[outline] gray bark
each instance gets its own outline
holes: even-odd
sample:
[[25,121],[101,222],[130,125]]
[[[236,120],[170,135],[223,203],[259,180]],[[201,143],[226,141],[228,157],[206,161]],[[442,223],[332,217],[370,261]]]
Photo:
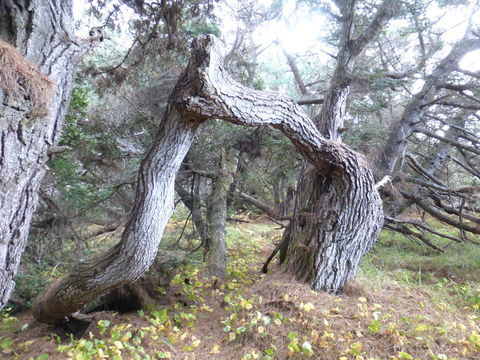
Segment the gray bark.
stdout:
[[[83,49],[71,40],[73,36],[73,24],[70,0],[62,1],[25,0],[21,1],[5,0],[0,3],[0,38],[14,46],[27,59],[37,66],[42,73],[48,75],[56,86],[49,101],[48,114],[36,112],[33,98],[25,88],[24,97],[16,98],[4,88],[5,84],[0,84],[0,270],[0,309],[7,302],[14,287],[14,277],[26,243],[32,215],[38,202],[38,190],[45,171],[45,163],[49,146],[54,145],[58,139],[73,81],[76,63]],[[3,67],[0,71],[13,71]]]
[[[331,231],[335,231],[337,244],[330,245],[333,251],[339,243],[350,249],[369,244],[377,237],[383,218],[380,197],[374,186],[373,176],[364,158],[341,144],[323,137],[311,121],[294,101],[282,95],[248,89],[232,80],[225,72],[219,42],[209,34],[195,39],[192,45],[192,57],[186,69],[174,89],[154,144],[141,164],[135,203],[120,243],[110,250],[76,266],[72,272],[50,286],[46,293],[34,302],[34,316],[42,322],[57,323],[64,317],[78,310],[86,304],[116,287],[135,280],[147,269],[154,260],[158,245],[172,208],[175,175],[192,141],[195,129],[202,122],[209,119],[222,119],[236,124],[249,126],[270,125],[281,130],[320,173],[328,174],[335,180],[338,194],[343,194],[343,209],[350,218],[349,222],[332,224]],[[356,264],[347,264],[352,272]]]
[[191,211],[192,217],[193,222],[203,244],[207,242],[207,226],[202,213],[200,205],[202,201],[199,195],[194,192],[192,193],[183,188],[178,180],[175,183],[175,190],[180,199],[186,207]]
[[[420,172],[408,181],[417,184],[408,192],[415,194],[425,194],[429,189],[428,183],[421,182],[422,178],[426,178],[427,182],[434,181],[439,181],[441,178],[439,171],[446,163],[452,148],[451,143],[440,141],[435,145],[431,151],[431,155],[426,158],[420,166]],[[406,199],[394,199],[393,202],[387,205],[388,210],[385,211],[392,215],[392,216],[402,214],[413,202]],[[456,143],[461,134],[461,130],[451,125],[445,134],[445,138]],[[465,125],[465,117],[458,120],[458,125]]]
[[[287,270],[301,280],[311,284],[314,289],[337,293],[356,272],[360,260],[364,253],[370,249],[377,237],[382,222],[373,222],[366,209],[355,205],[359,201],[366,201],[364,190],[353,190],[348,180],[337,176],[334,171],[320,171],[309,169],[302,174],[297,187],[297,202],[294,218],[285,231],[280,256],[281,263],[285,260]],[[354,38],[355,8],[355,0],[340,2],[339,7],[342,13],[339,46],[336,67],[324,100],[320,113],[315,122],[321,134],[325,137],[336,141],[340,138],[352,76],[351,72],[357,57],[377,35],[392,16],[396,6],[394,2],[384,1],[380,6],[372,21],[358,37]],[[359,174],[350,174],[350,179],[357,178],[357,186],[362,187],[371,181]],[[365,227],[358,227],[358,223],[365,221]],[[380,207],[379,202],[374,200],[374,204]],[[383,210],[369,210],[377,213]]]
[[226,279],[227,259],[227,250],[225,238],[225,227],[227,216],[227,199],[229,187],[233,182],[233,176],[237,166],[238,158],[238,152],[231,148],[228,152],[223,150],[221,154],[217,175],[212,184],[212,192],[210,196],[208,219],[209,226],[208,233],[208,240],[205,250],[207,266],[207,272],[210,276],[214,276],[222,280]]
[[64,317],[79,310],[85,305],[116,288],[132,282],[139,278],[152,264],[157,253],[157,249],[166,224],[173,210],[174,188],[175,176],[192,142],[195,128],[199,123],[191,121],[191,117],[182,115],[171,103],[167,108],[164,118],[161,123],[154,144],[140,165],[135,201],[119,243],[108,251],[93,257],[76,265],[71,272],[51,285],[43,295],[36,299],[33,306],[34,316],[40,321],[48,323],[58,323]]
[[480,39],[469,39],[470,34],[467,33],[464,38],[454,45],[450,52],[438,65],[427,78],[421,90],[414,96],[405,109],[400,119],[395,125],[390,134],[376,163],[377,167],[375,171],[377,179],[381,179],[383,176],[392,174],[395,168],[397,162],[405,152],[407,145],[407,139],[418,129],[421,120],[427,109],[427,103],[432,100],[439,90],[441,84],[445,83],[453,71],[457,69],[458,63],[465,54],[480,47]]

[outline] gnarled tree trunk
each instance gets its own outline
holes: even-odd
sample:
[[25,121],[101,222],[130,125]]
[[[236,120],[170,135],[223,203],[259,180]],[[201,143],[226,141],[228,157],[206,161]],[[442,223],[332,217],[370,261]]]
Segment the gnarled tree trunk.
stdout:
[[[175,174],[191,143],[196,127],[207,119],[222,119],[236,124],[249,126],[270,125],[281,130],[293,143],[302,155],[311,162],[318,172],[329,176],[336,182],[337,194],[343,191],[341,210],[354,217],[360,214],[357,222],[352,218],[345,224],[335,224],[332,217],[331,229],[335,232],[332,238],[347,249],[355,248],[374,239],[377,234],[383,219],[380,197],[374,186],[373,176],[364,158],[339,142],[326,139],[294,101],[280,94],[251,90],[235,82],[224,70],[220,45],[213,35],[205,35],[195,39],[192,45],[192,56],[188,66],[179,80],[173,92],[154,144],[141,164],[135,203],[120,243],[107,252],[76,266],[72,272],[50,286],[46,293],[37,299],[34,305],[34,315],[40,321],[55,323],[99,296],[118,286],[134,280],[140,276],[154,260],[158,244],[172,207]],[[353,264],[348,264],[349,268],[354,268]]]
[[[7,302],[14,287],[13,279],[16,273],[21,255],[25,247],[32,216],[38,201],[38,190],[46,169],[47,151],[58,139],[73,82],[76,62],[83,48],[73,41],[73,22],[70,0],[63,1],[45,0],[3,0],[0,5],[0,189],[0,309]],[[17,52],[6,43],[16,48]]]
[[[377,238],[383,222],[371,214],[383,211],[375,208],[382,205],[367,191],[376,192],[370,172],[360,172],[356,169],[346,169],[340,173],[334,169],[328,172],[317,171],[307,168],[302,175],[297,187],[297,200],[295,216],[284,233],[279,262],[285,262],[287,271],[291,272],[299,279],[312,285],[313,289],[337,293],[356,272],[360,260],[364,253],[369,250]],[[320,114],[316,120],[316,124],[321,134],[329,139],[341,142],[340,138],[352,76],[352,71],[356,58],[366,46],[380,31],[393,14],[395,3],[385,0],[371,22],[360,35],[354,38],[355,18],[355,1],[349,0],[340,3],[341,18],[340,45],[336,67],[324,100]],[[354,162],[364,161],[359,156]],[[369,202],[369,207],[360,206]]]
[[392,174],[395,168],[396,163],[405,153],[408,144],[407,140],[421,125],[421,120],[428,107],[426,105],[429,100],[433,99],[438,92],[442,83],[445,83],[453,71],[458,67],[458,63],[465,54],[476,49],[480,48],[480,39],[470,39],[468,31],[459,42],[455,44],[449,53],[437,66],[426,79],[425,83],[420,91],[414,95],[404,111],[400,119],[395,125],[390,134],[376,162],[376,167],[375,171],[377,178]]

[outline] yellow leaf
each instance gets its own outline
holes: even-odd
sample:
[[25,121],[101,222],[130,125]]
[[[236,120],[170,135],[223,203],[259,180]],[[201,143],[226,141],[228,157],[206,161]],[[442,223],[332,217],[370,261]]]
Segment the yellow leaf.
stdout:
[[421,323],[416,326],[416,331],[420,332],[424,332],[428,330],[428,326],[424,324],[421,324]]
[[365,297],[359,297],[358,299],[359,301],[364,303],[368,301],[367,300]]
[[304,305],[304,310],[307,312],[312,311],[310,310],[315,309],[314,305],[310,303],[308,303]]
[[249,310],[253,308],[252,304],[245,299],[242,299],[240,302],[241,307],[247,310]]
[[115,347],[117,347],[119,349],[123,349],[124,347],[122,343],[122,342],[117,340],[117,341],[114,342]]
[[287,301],[285,302],[289,301],[289,296],[290,295],[286,294],[284,296],[284,301]]
[[257,330],[258,332],[258,333],[262,334],[265,330],[265,328],[261,326],[260,327],[259,326]]
[[237,335],[233,332],[230,332],[229,335],[229,341],[231,341],[235,340],[236,336]]
[[30,346],[30,345],[34,343],[34,341],[32,340],[28,340],[30,341],[26,341],[20,344],[21,346],[26,348]]
[[132,336],[131,332],[127,332],[121,339],[122,342],[125,342],[129,340]]
[[201,341],[202,340],[196,339],[198,340],[193,341],[191,347],[193,348],[197,348],[199,345]]
[[213,345],[209,353],[212,354],[219,354],[220,352],[220,345],[214,344],[216,345]]

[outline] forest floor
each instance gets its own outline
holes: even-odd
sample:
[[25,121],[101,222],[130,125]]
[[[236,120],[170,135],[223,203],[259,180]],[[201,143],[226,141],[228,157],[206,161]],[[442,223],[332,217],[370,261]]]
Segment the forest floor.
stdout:
[[54,327],[36,322],[29,312],[13,315],[3,314],[0,325],[0,359],[178,359],[182,360],[219,359],[334,359],[339,360],[360,359],[422,359],[427,360],[480,359],[480,250],[478,246],[453,244],[447,247],[444,254],[438,254],[430,249],[384,233],[375,248],[363,261],[359,274],[342,295],[337,296],[311,290],[271,264],[269,275],[260,274],[259,269],[282,234],[274,225],[265,221],[228,226],[229,261],[227,282],[223,283],[204,277],[200,258],[180,268],[167,289],[158,289],[159,304],[137,312],[121,314],[107,311],[99,312],[83,337],[67,336]]

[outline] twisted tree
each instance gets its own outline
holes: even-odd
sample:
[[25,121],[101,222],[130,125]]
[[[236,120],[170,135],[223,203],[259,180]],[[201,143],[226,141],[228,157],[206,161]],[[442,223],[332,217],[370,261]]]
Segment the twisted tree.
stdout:
[[[318,172],[329,177],[338,198],[334,200],[340,206],[325,213],[333,215],[327,231],[334,233],[334,242],[329,246],[321,248],[318,255],[319,267],[341,269],[349,277],[353,275],[359,258],[377,237],[383,221],[383,213],[380,199],[371,170],[364,158],[341,143],[324,137],[313,123],[294,101],[282,95],[249,89],[232,80],[223,67],[222,47],[217,39],[211,35],[196,37],[192,45],[191,59],[173,91],[153,145],[142,162],[139,173],[135,202],[120,242],[110,250],[75,266],[72,272],[55,282],[34,302],[34,315],[40,322],[57,323],[97,297],[108,292],[114,288],[137,279],[153,262],[166,223],[172,211],[175,176],[200,124],[210,119],[221,119],[235,124],[248,126],[269,125],[281,130]],[[338,261],[345,261],[341,266]]]

